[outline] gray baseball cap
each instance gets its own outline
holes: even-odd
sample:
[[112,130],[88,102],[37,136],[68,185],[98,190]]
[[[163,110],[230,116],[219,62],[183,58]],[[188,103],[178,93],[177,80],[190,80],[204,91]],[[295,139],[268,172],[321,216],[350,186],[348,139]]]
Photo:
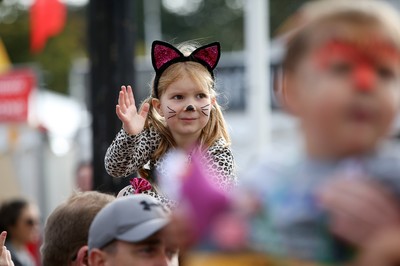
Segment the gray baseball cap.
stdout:
[[96,248],[102,248],[114,240],[120,240],[135,243],[143,240],[155,233],[164,227],[169,223],[169,210],[164,206],[155,198],[145,194],[136,194],[119,198],[108,204],[96,215],[90,227],[88,241],[89,250]]

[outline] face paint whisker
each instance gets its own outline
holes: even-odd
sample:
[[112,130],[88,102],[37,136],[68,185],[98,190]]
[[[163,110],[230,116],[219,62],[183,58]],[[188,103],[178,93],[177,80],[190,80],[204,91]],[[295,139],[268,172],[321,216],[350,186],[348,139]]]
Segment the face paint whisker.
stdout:
[[201,109],[203,109],[211,105],[209,104],[207,104],[201,107]]
[[208,114],[203,111],[200,111],[206,116],[208,116]]
[[168,113],[175,113],[177,112],[168,106],[166,107],[171,111]]
[[173,115],[168,117],[168,119],[169,119],[176,116],[176,114]]

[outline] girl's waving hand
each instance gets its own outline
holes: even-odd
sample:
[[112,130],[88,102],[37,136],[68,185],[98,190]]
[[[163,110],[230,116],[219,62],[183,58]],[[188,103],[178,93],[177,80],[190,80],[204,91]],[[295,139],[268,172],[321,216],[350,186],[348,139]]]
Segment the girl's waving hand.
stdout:
[[144,126],[149,110],[149,104],[145,103],[138,113],[137,109],[135,105],[135,101],[131,86],[121,86],[121,90],[119,94],[118,103],[116,107],[116,113],[119,118],[123,123],[123,130],[130,135],[137,135],[143,130]]

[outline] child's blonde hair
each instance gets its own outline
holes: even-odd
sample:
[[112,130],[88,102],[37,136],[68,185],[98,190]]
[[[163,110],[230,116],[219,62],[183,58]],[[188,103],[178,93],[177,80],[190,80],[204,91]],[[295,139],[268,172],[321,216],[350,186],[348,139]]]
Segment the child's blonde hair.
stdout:
[[329,34],[338,33],[333,31],[326,31],[326,27],[334,28],[339,26],[341,31],[337,34],[342,38],[357,42],[367,41],[371,42],[373,37],[368,34],[373,27],[377,26],[390,40],[397,49],[400,49],[400,15],[391,5],[382,1],[374,0],[321,0],[309,2],[305,5],[281,27],[281,32],[287,41],[287,52],[283,62],[284,69],[289,70],[293,68],[304,53],[310,48],[310,44],[316,39],[311,37],[319,33],[322,37],[329,37]]
[[[222,110],[216,100],[217,94],[215,90],[215,81],[208,70],[202,65],[196,62],[190,61],[174,63],[166,69],[161,76],[158,82],[158,99],[162,96],[168,86],[181,78],[185,75],[187,75],[201,88],[205,89],[213,100],[213,97],[216,102],[212,105],[209,120],[206,125],[202,130],[198,144],[202,149],[206,149],[213,145],[217,140],[221,138],[225,140],[227,146],[230,146],[230,139],[225,121],[223,117]],[[160,116],[152,104],[152,99],[157,98],[154,89],[154,79],[151,88],[151,95],[141,104],[148,103],[150,107],[149,113],[145,124],[145,128],[153,127],[161,134],[161,141],[158,147],[150,160],[155,161],[165,154],[168,149],[177,146],[170,131],[166,125],[164,118]],[[177,47],[186,57],[197,48],[193,43],[186,42]],[[148,177],[148,172],[143,168],[139,170],[140,175],[144,177]]]

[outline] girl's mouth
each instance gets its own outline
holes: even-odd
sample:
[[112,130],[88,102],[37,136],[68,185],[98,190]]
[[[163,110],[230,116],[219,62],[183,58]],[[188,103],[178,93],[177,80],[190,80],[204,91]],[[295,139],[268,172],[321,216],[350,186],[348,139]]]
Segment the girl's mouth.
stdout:
[[359,123],[368,123],[372,121],[374,116],[373,112],[364,108],[354,108],[349,112],[349,116],[352,121]]

